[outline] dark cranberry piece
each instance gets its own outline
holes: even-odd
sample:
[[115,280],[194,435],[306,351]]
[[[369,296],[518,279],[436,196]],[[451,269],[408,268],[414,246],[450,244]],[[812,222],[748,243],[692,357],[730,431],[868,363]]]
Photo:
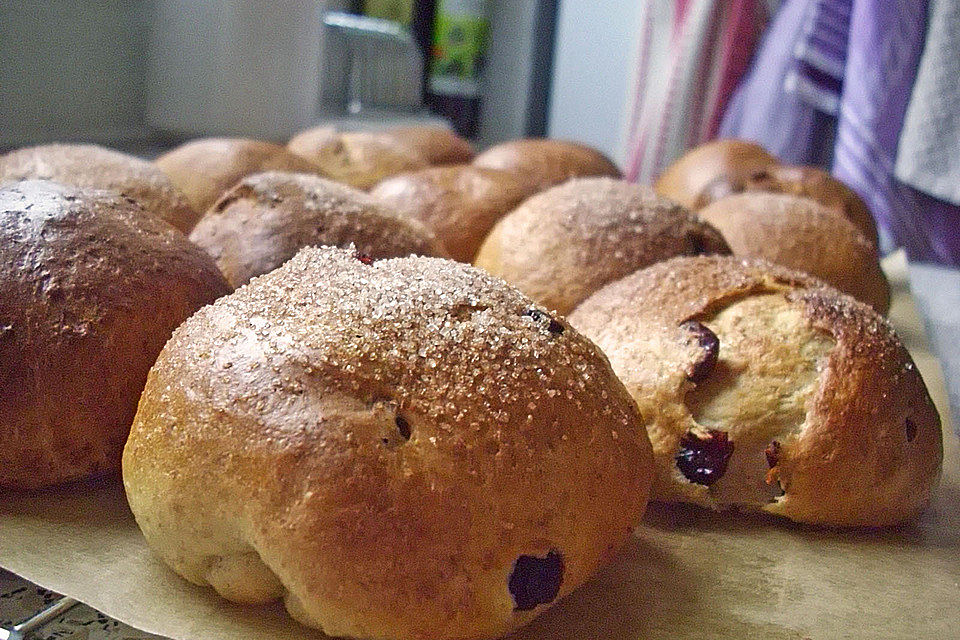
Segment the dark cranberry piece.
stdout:
[[532,318],[535,322],[540,323],[547,319],[547,328],[550,333],[557,335],[562,334],[564,330],[564,326],[559,322],[545,313],[537,309],[527,309],[522,315]]
[[769,485],[777,484],[782,495],[784,492],[779,480],[779,472],[775,469],[779,463],[781,444],[777,441],[772,441],[764,451],[769,470],[766,475],[765,482]]
[[767,462],[770,469],[774,468],[779,463],[780,447],[780,443],[777,441],[772,441],[764,451]]
[[918,429],[916,425],[912,420],[908,418],[905,422],[905,426],[907,442],[912,442],[916,437]]
[[401,416],[397,415],[395,418],[395,422],[398,430],[401,436],[405,440],[409,440],[412,434],[411,427],[409,423],[406,419]]
[[515,610],[522,611],[532,610],[538,605],[552,602],[557,596],[563,579],[564,567],[563,558],[557,550],[551,550],[543,557],[520,555],[516,561],[508,582],[508,589],[513,598],[515,605]]
[[367,265],[373,265],[374,259],[368,254],[359,251],[359,250],[354,252],[354,257],[364,264]]
[[690,340],[695,340],[700,348],[700,352],[697,358],[690,366],[687,372],[688,379],[694,383],[698,383],[705,379],[712,371],[717,363],[720,345],[719,340],[714,332],[698,321],[691,320],[680,324],[681,328],[687,332]]
[[680,448],[675,459],[678,468],[685,477],[693,483],[709,486],[721,478],[725,472],[730,458],[734,450],[734,444],[730,441],[726,432],[710,430],[706,436],[701,436],[689,430],[681,439]]

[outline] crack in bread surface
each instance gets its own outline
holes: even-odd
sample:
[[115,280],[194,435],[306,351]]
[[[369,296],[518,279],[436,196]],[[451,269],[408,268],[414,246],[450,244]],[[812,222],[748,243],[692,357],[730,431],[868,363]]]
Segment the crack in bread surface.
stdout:
[[788,442],[799,436],[805,425],[811,401],[818,387],[823,364],[836,343],[832,337],[812,327],[801,308],[778,293],[761,293],[737,300],[709,316],[697,318],[718,336],[720,345],[717,364],[709,376],[685,394],[685,402],[696,425],[705,430],[711,429],[727,432],[736,447],[725,474],[710,490],[718,504],[763,505],[776,497],[781,490],[764,482],[768,467],[763,450],[773,441]]

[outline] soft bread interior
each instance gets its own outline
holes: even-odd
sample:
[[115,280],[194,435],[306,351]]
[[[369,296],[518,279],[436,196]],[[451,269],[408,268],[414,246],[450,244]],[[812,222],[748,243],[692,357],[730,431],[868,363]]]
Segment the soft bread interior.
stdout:
[[777,498],[783,491],[776,482],[766,483],[769,466],[765,452],[773,442],[786,446],[803,431],[812,399],[817,389],[823,365],[835,342],[832,337],[812,327],[800,308],[778,293],[763,293],[736,300],[711,315],[697,319],[717,335],[719,342],[718,360],[711,373],[686,392],[685,401],[697,428],[726,432],[734,446],[726,471],[709,489],[718,506],[741,506],[760,507]]

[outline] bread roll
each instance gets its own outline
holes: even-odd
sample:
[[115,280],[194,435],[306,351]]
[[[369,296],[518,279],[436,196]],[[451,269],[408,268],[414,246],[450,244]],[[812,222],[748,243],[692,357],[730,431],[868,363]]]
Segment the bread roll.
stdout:
[[278,145],[256,140],[237,138],[203,138],[187,142],[159,157],[155,163],[187,197],[196,211],[204,214],[225,191],[232,187],[241,179],[251,174],[273,170],[310,173],[319,173],[316,166]]
[[725,177],[707,186],[701,193],[695,207],[702,208],[719,199],[736,193],[760,191],[807,197],[832,210],[839,212],[856,225],[863,235],[876,246],[878,239],[876,224],[866,205],[858,195],[844,184],[819,168],[806,166],[773,165],[732,181]]
[[415,150],[390,137],[367,132],[339,133],[328,127],[320,127],[302,132],[291,139],[288,144],[289,150],[316,165],[322,176],[366,191],[385,178],[398,173],[426,168],[429,164]]
[[574,180],[535,195],[497,223],[477,253],[475,264],[508,281],[545,306],[565,315],[585,298],[605,284],[643,267],[674,256],[730,252],[719,233],[682,207],[655,195],[651,189],[608,178],[585,178]]
[[778,160],[755,143],[732,139],[721,139],[695,147],[672,164],[661,174],[655,183],[655,190],[660,195],[671,199],[690,209],[696,209],[710,197],[704,191],[720,189],[722,193],[724,185],[745,183],[755,173],[762,172],[778,164]]
[[445,167],[435,167],[388,178],[373,189],[371,195],[403,216],[420,222],[434,233],[450,256],[462,262],[471,262],[481,244],[493,225],[531,193],[528,183],[516,178],[513,173],[464,165]]
[[241,286],[254,277],[271,271],[290,259],[303,247],[328,245],[341,246],[353,245],[359,253],[374,259],[412,255],[443,256],[444,252],[432,234],[418,223],[396,217],[368,195],[345,185],[315,176],[280,172],[267,172],[246,177],[220,199],[201,220],[189,237],[210,255],[233,287]]
[[202,212],[195,211],[166,175],[151,163],[133,156],[92,144],[49,144],[16,150],[0,157],[0,183],[19,180],[46,179],[79,187],[112,190],[135,199],[150,213],[165,220],[184,233],[188,233]]
[[658,466],[654,499],[688,502],[716,509],[737,508],[762,511],[801,522],[846,526],[894,524],[913,517],[926,505],[943,459],[940,419],[916,367],[889,324],[871,308],[807,276],[762,261],[723,257],[676,258],[637,272],[595,293],[570,316],[570,322],[602,347],[646,419]]
[[595,176],[621,177],[621,173],[614,163],[599,152],[586,146],[567,141],[540,139],[523,139],[503,143],[490,148],[477,156],[473,162],[474,166],[513,172],[530,182],[533,191],[539,191],[576,177]]
[[149,545],[182,576],[237,602],[260,603],[283,597],[293,617],[332,636],[367,638],[485,638],[499,636],[528,621],[583,582],[627,539],[643,511],[652,474],[649,444],[634,404],[597,348],[515,290],[469,266],[429,257],[362,262],[346,250],[307,248],[281,267],[197,313],[176,332],[153,367],[124,456],[124,482],[130,505]]
[[120,456],[148,371],[173,329],[199,308],[227,292],[227,285],[210,259],[170,225],[146,213],[136,201],[115,193],[67,186],[47,181],[24,181],[0,186],[0,463],[0,489],[38,488],[120,469]]
[[447,165],[467,163],[473,159],[475,152],[473,145],[465,139],[460,137],[448,128],[436,126],[411,126],[391,128],[381,133],[412,149],[432,165]]
[[796,196],[755,192],[730,196],[716,201],[700,211],[700,217],[720,231],[735,255],[761,257],[790,268],[806,272],[871,305],[881,313],[888,312],[890,296],[889,286],[881,269],[875,245],[862,235],[855,225],[837,212],[826,208],[809,199]]

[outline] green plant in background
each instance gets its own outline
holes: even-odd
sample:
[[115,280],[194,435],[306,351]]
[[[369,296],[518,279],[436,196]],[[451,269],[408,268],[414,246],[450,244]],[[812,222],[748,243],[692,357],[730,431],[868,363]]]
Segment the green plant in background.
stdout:
[[413,15],[415,0],[364,0],[363,5],[363,11],[366,16],[386,19],[398,22],[406,26],[410,26]]

